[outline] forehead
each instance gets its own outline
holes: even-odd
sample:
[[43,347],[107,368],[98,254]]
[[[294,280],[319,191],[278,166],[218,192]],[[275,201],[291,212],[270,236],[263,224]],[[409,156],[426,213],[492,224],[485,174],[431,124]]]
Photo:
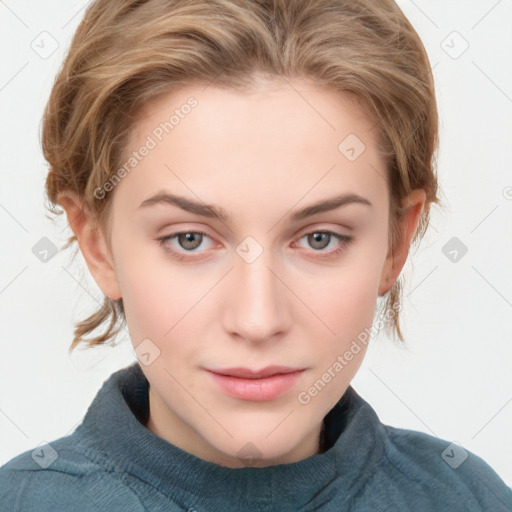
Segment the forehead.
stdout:
[[[339,92],[322,88],[306,79],[264,79],[260,78],[248,89],[220,88],[213,85],[198,84],[182,87],[147,103],[140,111],[132,133],[131,143],[156,130],[156,137],[169,135],[170,131],[179,136],[180,132],[188,136],[192,130],[197,138],[208,134],[202,141],[203,147],[217,148],[217,137],[244,138],[244,148],[258,147],[272,141],[293,148],[293,140],[298,153],[306,140],[316,145],[326,132],[336,133],[335,139],[345,133],[354,133],[367,145],[371,145],[376,134],[375,123],[367,114],[353,94],[347,91]],[[332,145],[332,138],[325,139],[325,145]],[[159,126],[170,121],[171,126]],[[196,106],[189,108],[191,101]],[[251,139],[257,133],[257,138]]]
[[284,193],[294,203],[304,196],[306,204],[331,193],[334,187],[340,192],[348,191],[377,198],[386,188],[384,162],[378,153],[376,125],[351,94],[328,91],[304,80],[261,80],[249,91],[202,85],[190,85],[171,92],[148,104],[140,111],[127,147],[126,157],[145,146],[150,147],[131,169],[128,177],[117,187],[141,200],[158,190],[171,188],[192,198],[218,203],[220,194],[228,204],[234,204],[233,190],[245,201],[248,197],[262,207],[274,200],[282,202]]

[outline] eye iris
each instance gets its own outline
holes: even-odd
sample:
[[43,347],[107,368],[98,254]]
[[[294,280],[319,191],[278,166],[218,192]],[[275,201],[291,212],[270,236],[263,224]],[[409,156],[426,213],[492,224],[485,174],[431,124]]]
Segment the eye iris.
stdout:
[[[313,233],[309,235],[308,236],[308,243],[311,243],[311,246],[317,249],[321,249],[325,248],[328,244],[329,239],[330,235],[327,233]],[[316,245],[319,241],[320,242],[320,246]],[[324,238],[322,241],[322,237]],[[327,241],[327,243],[324,242]]]
[[[178,239],[180,246],[186,249],[195,249],[201,244],[202,240],[202,234],[198,233],[183,233],[178,235]],[[196,240],[193,239],[196,238]]]

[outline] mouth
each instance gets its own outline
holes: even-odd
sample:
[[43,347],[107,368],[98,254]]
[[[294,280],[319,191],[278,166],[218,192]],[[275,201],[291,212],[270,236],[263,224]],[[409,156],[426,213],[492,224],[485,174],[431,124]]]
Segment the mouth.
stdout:
[[259,370],[255,370],[241,367],[217,369],[206,369],[209,374],[221,390],[232,397],[244,400],[255,401],[269,401],[280,397],[292,388],[305,370],[305,368],[278,366],[270,366]]
[[259,370],[254,370],[243,367],[238,367],[219,369],[208,369],[208,371],[221,375],[235,377],[251,379],[257,379],[269,377],[280,374],[287,374],[296,372],[305,369],[298,367],[291,367],[272,365]]

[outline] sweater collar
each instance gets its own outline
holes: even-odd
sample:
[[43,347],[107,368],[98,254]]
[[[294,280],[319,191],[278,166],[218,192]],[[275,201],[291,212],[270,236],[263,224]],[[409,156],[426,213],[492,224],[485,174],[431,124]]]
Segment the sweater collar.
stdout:
[[170,497],[175,497],[178,491],[213,507],[225,504],[229,494],[229,502],[243,510],[250,503],[264,505],[278,501],[283,508],[315,503],[322,504],[333,492],[351,497],[363,486],[382,457],[385,431],[373,409],[349,386],[340,400],[329,412],[324,419],[327,450],[297,462],[266,467],[228,468],[196,457],[153,433],[144,426],[149,414],[148,382],[137,362],[130,366],[114,373],[104,383],[91,404],[82,423],[75,432],[81,441],[108,460],[108,464],[130,473],[151,485]]

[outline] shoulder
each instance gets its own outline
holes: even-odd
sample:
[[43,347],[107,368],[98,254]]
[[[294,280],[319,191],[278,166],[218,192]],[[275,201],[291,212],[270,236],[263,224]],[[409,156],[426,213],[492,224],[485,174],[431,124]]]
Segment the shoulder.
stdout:
[[457,443],[444,440],[421,432],[382,425],[387,434],[384,446],[384,457],[383,462],[391,475],[395,475],[396,487],[407,486],[419,496],[428,496],[429,503],[437,503],[439,507],[453,507],[449,510],[475,510],[512,511],[512,490],[484,460]]
[[87,448],[80,446],[75,436],[71,435],[31,449],[11,459],[0,468],[0,512],[36,511],[41,512],[54,512],[74,510],[88,511],[107,510],[112,511],[143,510],[134,492],[123,482],[122,473],[105,463],[100,463],[96,457],[87,455]]

